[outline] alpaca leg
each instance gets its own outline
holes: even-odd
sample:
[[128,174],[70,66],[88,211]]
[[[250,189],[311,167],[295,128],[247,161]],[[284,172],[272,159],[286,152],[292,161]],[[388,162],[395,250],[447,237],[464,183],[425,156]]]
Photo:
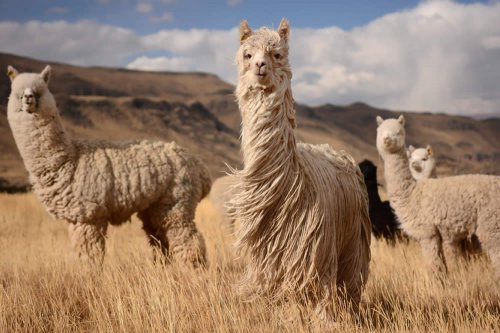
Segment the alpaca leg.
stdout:
[[93,265],[102,265],[105,251],[105,238],[107,227],[107,223],[90,224],[84,223],[69,223],[68,232],[71,244],[75,255],[80,259]]
[[492,268],[494,272],[496,281],[499,287],[500,285],[500,228],[492,225],[485,228],[479,227],[477,231],[477,235],[480,241],[480,243],[485,252],[488,256],[490,260]]
[[480,242],[476,234],[472,234],[471,236],[462,240],[458,243],[458,245],[460,256],[467,260],[471,259],[473,257],[481,254],[482,252],[482,247]]
[[445,259],[443,251],[442,241],[440,235],[436,234],[434,236],[420,240],[420,244],[422,249],[422,253],[424,257],[429,263],[433,272],[440,277],[447,273],[447,268]]
[[446,258],[446,262],[449,269],[450,266],[456,266],[461,256],[461,254],[459,246],[459,242],[454,240],[443,240],[443,249],[444,257]]
[[495,275],[495,279],[498,285],[500,286],[500,242],[497,241],[496,243],[490,245],[489,249],[488,250],[488,254],[490,258],[493,270]]
[[335,290],[335,286],[333,286],[331,281],[323,281],[320,287],[320,291],[321,291],[319,295],[314,295],[312,299],[315,304],[315,311],[320,319],[327,322],[334,322],[335,306],[334,294]]
[[368,264],[365,271],[358,269],[351,269],[355,267],[361,263],[357,263],[351,263],[351,265],[345,266],[344,271],[340,273],[339,278],[337,283],[338,287],[338,294],[341,301],[345,306],[349,308],[354,315],[357,315],[359,312],[359,306],[364,283],[367,276]]
[[138,215],[144,223],[144,229],[149,236],[151,245],[158,248],[166,257],[188,263],[195,267],[202,265],[206,262],[206,252],[204,240],[197,230],[194,221],[194,217],[197,201],[192,199],[189,193],[179,193],[179,191],[174,191],[175,197],[171,196],[163,198]]
[[[154,222],[159,220],[150,215],[151,211],[147,209],[146,211],[141,212],[137,215],[143,221],[143,228],[147,235],[150,244],[153,249],[153,256],[155,262],[165,260],[169,261],[169,246],[165,231],[160,224]],[[157,213],[157,210],[152,211]]]
[[194,208],[187,207],[184,203],[180,202],[174,206],[170,212],[166,216],[164,221],[166,226],[168,226],[166,233],[169,243],[171,256],[176,260],[187,263],[195,267],[203,266],[206,262],[206,249],[204,239],[197,229],[194,222]]

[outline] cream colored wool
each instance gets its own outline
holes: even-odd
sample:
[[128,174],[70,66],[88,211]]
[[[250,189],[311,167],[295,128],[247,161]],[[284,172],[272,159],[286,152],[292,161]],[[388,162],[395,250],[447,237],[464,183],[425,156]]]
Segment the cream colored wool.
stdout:
[[411,173],[414,179],[418,180],[432,178],[437,178],[436,171],[436,162],[433,151],[431,146],[429,145],[425,148],[416,148],[411,145],[408,148],[407,153],[409,161],[409,165]]
[[[415,180],[419,180],[433,178],[437,178],[436,169],[436,161],[434,153],[431,146],[429,145],[425,148],[416,148],[410,145],[407,150],[407,154],[409,161],[409,165],[412,176]],[[474,234],[458,242],[458,246],[459,250],[449,247],[444,247],[445,256],[449,262],[459,258],[469,259],[473,255],[477,255],[482,253],[481,247],[476,235]],[[455,256],[459,253],[459,257]]]
[[371,226],[368,213],[368,200],[362,174],[352,157],[344,152],[335,152],[328,144],[318,145],[297,143],[294,131],[296,125],[290,81],[292,76],[288,58],[288,45],[289,27],[286,20],[282,20],[277,32],[264,27],[253,32],[245,20],[240,24],[241,44],[236,57],[239,74],[236,94],[243,121],[241,137],[244,162],[244,169],[236,172],[238,193],[229,203],[230,217],[242,224],[238,234],[238,245],[245,250],[249,257],[246,274],[241,283],[243,291],[251,295],[281,296],[288,293],[308,297],[323,315],[330,315],[337,287],[346,289],[348,298],[355,308],[359,302],[363,284],[367,280],[370,255]]
[[96,141],[71,139],[65,131],[53,96],[47,86],[51,71],[48,65],[41,74],[29,73],[18,74],[10,65],[8,71],[12,84],[8,105],[8,120],[17,145],[29,174],[34,191],[51,215],[69,222],[69,238],[77,256],[92,263],[102,264],[104,254],[106,229],[109,223],[117,225],[129,220],[134,212],[138,212],[150,241],[169,257],[197,266],[206,262],[206,254],[204,240],[197,230],[193,220],[197,203],[209,192],[211,184],[208,170],[201,161],[174,143],[141,141],[121,142]]
[[227,202],[238,193],[238,188],[234,186],[237,182],[237,178],[232,175],[228,175],[217,178],[213,183],[211,190],[208,196],[209,199],[212,203],[216,211],[223,226],[230,232],[234,231],[234,222],[229,216],[226,205]]
[[475,234],[478,238],[484,251],[488,254],[496,271],[496,279],[500,280],[500,177],[488,175],[466,175],[432,179],[414,180],[410,171],[408,159],[405,150],[405,140],[404,117],[400,115],[399,119],[384,119],[377,117],[378,126],[376,143],[378,151],[384,162],[386,187],[390,201],[405,233],[417,240],[420,244],[424,255],[435,272],[442,273],[447,271],[445,253],[456,257],[460,242],[469,239]]

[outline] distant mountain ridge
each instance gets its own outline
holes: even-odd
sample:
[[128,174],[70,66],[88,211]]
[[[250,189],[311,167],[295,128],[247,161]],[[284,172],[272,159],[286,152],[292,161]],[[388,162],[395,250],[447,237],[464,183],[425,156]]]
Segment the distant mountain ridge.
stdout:
[[[239,130],[241,119],[233,93],[234,87],[211,74],[191,73],[152,72],[96,67],[83,67],[54,63],[50,63],[53,69],[50,87],[57,101],[65,125],[72,136],[115,140],[148,139],[174,140],[205,159],[215,179],[228,170],[226,164],[240,166]],[[430,143],[434,148],[438,161],[438,175],[470,173],[481,173],[500,174],[500,118],[478,120],[462,116],[409,112],[398,112],[375,108],[363,103],[354,103],[348,106],[326,105],[315,107],[297,104],[299,140],[315,143],[326,142],[336,149],[346,150],[358,160],[368,158],[380,165],[375,147],[376,114],[386,118],[404,114],[407,120],[407,143],[420,146]],[[0,75],[0,179],[2,184],[26,185],[27,177],[6,118],[7,98],[10,92],[10,81],[6,75]],[[40,72],[47,63],[33,59],[0,53],[0,68],[12,65],[22,72]]]

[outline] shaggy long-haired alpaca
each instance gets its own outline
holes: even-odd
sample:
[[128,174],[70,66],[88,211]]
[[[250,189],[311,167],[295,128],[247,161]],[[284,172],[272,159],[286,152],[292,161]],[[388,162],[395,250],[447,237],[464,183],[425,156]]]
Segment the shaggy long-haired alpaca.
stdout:
[[332,314],[332,306],[337,287],[345,289],[347,298],[355,308],[359,302],[363,284],[367,279],[370,256],[370,222],[368,212],[368,200],[362,174],[352,157],[344,152],[335,152],[328,144],[314,145],[297,142],[294,132],[296,124],[291,87],[291,71],[288,58],[289,24],[283,18],[277,32],[264,27],[254,32],[244,20],[239,27],[241,44],[236,56],[239,75],[236,94],[242,118],[242,130],[241,134],[244,169],[233,173],[237,178],[238,193],[228,204],[232,218],[240,223],[237,245],[246,250],[249,258],[246,274],[241,283],[243,290],[253,295],[282,296],[290,292],[295,295],[306,296],[323,316]]

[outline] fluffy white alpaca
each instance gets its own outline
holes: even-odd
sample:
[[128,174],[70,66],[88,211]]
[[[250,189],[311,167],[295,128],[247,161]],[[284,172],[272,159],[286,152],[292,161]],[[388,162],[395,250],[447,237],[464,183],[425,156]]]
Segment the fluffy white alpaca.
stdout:
[[367,279],[370,256],[371,227],[368,212],[368,200],[362,174],[352,157],[344,152],[337,152],[327,145],[311,145],[297,142],[294,132],[296,125],[291,88],[291,71],[288,58],[289,24],[284,18],[276,32],[265,27],[253,32],[246,21],[242,21],[240,28],[241,44],[236,56],[239,75],[236,94],[242,118],[242,130],[241,134],[244,170],[234,171],[237,181],[238,192],[229,204],[231,217],[241,224],[238,244],[245,249],[250,259],[242,285],[250,294],[283,295],[290,292],[296,295],[308,296],[322,315],[329,315],[337,287],[345,288],[349,299],[355,308],[359,302],[363,284]]
[[77,256],[92,263],[101,264],[104,256],[105,236],[108,223],[119,224],[130,219],[133,212],[138,212],[152,245],[158,246],[165,255],[197,266],[206,262],[205,244],[193,221],[196,204],[209,192],[211,183],[208,171],[202,162],[174,143],[140,141],[136,142],[114,142],[71,139],[65,131],[53,96],[47,86],[52,70],[49,65],[40,73],[21,73],[9,65],[8,72],[12,85],[8,105],[8,120],[17,145],[29,174],[34,192],[54,217],[68,221],[70,239]]
[[[431,146],[429,145],[425,148],[414,148],[411,144],[407,150],[407,154],[409,161],[410,170],[414,179],[419,180],[433,178],[437,178],[436,169],[436,161],[434,153]],[[477,255],[482,253],[481,246],[475,234],[457,243],[459,246],[459,252],[461,258],[469,259],[473,255]],[[449,252],[447,247],[445,247],[445,254],[449,260],[458,259],[451,257],[458,252],[455,251]]]
[[431,146],[429,145],[425,148],[416,148],[411,145],[408,148],[407,153],[409,161],[410,170],[412,175],[414,179],[418,180],[432,178],[437,178],[436,171],[436,160]]
[[466,175],[416,181],[411,174],[408,160],[405,150],[405,140],[404,117],[400,115],[398,119],[384,119],[377,117],[378,126],[376,143],[378,151],[384,162],[386,187],[390,201],[405,233],[417,240],[420,244],[424,255],[430,262],[436,272],[446,272],[446,264],[444,251],[456,257],[460,242],[473,236],[477,235],[483,249],[490,256],[498,280],[500,276],[500,177],[487,175]]

